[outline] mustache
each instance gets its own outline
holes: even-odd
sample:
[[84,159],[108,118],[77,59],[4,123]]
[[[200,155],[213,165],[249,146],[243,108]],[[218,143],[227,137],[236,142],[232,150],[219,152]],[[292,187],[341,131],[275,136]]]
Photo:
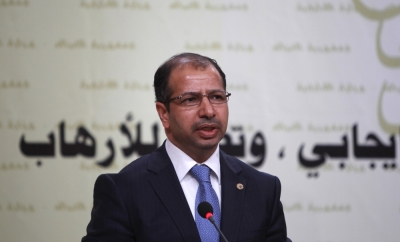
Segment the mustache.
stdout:
[[206,124],[211,125],[215,125],[219,128],[223,127],[222,126],[222,122],[219,119],[213,118],[209,119],[203,119],[199,121],[194,123],[191,127],[192,131],[193,131],[197,130],[200,126]]

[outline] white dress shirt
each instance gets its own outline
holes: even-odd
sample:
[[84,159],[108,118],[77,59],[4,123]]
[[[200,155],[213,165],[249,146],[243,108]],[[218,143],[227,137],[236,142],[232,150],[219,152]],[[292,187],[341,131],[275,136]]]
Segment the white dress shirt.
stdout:
[[[194,165],[200,165],[185,153],[173,144],[167,139],[166,142],[165,147],[168,155],[171,160],[181,185],[189,206],[193,216],[195,219],[195,212],[198,208],[195,208],[195,201],[198,188],[199,184],[195,178],[191,175],[190,170]],[[210,175],[211,184],[217,195],[219,203],[221,209],[221,193],[220,168],[219,149],[219,145],[215,152],[211,155],[209,159],[201,164],[207,165],[211,170]]]

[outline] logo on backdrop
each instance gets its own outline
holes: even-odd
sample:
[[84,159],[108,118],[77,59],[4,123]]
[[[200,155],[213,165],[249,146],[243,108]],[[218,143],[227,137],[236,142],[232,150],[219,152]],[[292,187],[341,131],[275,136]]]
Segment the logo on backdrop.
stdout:
[[400,68],[400,56],[395,57],[388,55],[383,51],[382,46],[381,37],[382,33],[382,29],[385,22],[386,21],[400,15],[400,6],[390,6],[382,10],[377,10],[369,8],[365,5],[359,0],[353,0],[354,5],[356,10],[364,17],[371,20],[378,21],[378,27],[376,35],[376,46],[378,57],[382,64],[388,67],[393,68]]

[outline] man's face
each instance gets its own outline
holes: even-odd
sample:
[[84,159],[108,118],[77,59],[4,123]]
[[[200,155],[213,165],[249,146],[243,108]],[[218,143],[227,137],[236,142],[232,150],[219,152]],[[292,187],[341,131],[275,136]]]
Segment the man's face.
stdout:
[[[203,97],[200,104],[197,106],[186,107],[179,105],[180,100],[175,100],[170,102],[170,112],[167,111],[164,104],[158,103],[156,104],[159,115],[167,134],[168,139],[175,145],[187,154],[193,158],[203,154],[207,154],[211,155],[226,132],[228,119],[228,107],[227,103],[212,105],[207,97]],[[218,71],[211,65],[204,69],[197,69],[189,65],[173,70],[170,76],[169,83],[169,87],[172,92],[171,97],[175,97],[188,92],[195,92],[203,94],[207,94],[211,91],[220,90],[225,91]]]

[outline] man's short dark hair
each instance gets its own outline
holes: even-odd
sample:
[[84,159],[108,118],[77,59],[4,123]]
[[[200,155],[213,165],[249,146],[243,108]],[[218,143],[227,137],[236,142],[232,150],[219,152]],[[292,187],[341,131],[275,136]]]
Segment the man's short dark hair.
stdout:
[[226,90],[226,78],[224,73],[215,60],[208,57],[193,53],[182,53],[173,56],[161,65],[157,70],[154,76],[154,87],[156,102],[164,103],[169,111],[169,103],[168,101],[171,97],[173,90],[170,90],[169,85],[168,85],[171,72],[179,67],[183,67],[187,65],[193,66],[194,68],[203,70],[211,65],[215,67],[221,77],[223,83],[224,90]]

